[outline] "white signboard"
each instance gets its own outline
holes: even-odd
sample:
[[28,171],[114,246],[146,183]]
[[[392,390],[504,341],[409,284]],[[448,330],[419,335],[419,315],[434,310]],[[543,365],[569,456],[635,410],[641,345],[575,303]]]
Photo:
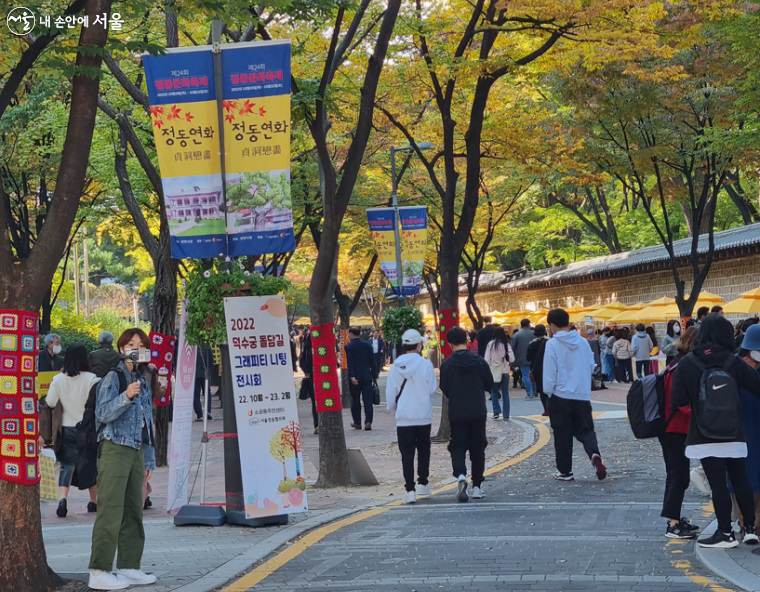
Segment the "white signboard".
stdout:
[[188,503],[188,481],[190,465],[190,453],[192,438],[192,423],[197,347],[189,345],[186,341],[187,306],[183,303],[176,362],[176,381],[174,387],[172,428],[169,452],[169,474],[167,498],[167,512],[175,512]]
[[235,405],[246,518],[256,518],[307,511],[301,436],[287,323],[287,311],[284,297],[279,296],[225,298],[225,312]]

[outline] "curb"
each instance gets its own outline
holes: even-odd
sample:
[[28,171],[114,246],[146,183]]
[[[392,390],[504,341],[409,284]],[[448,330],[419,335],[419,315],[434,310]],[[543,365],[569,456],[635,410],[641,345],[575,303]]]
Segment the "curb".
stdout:
[[[739,566],[725,549],[707,549],[695,544],[697,557],[705,567],[719,577],[748,592],[760,592],[760,577],[757,575]],[[710,532],[717,527],[717,520],[715,520],[702,531]]]

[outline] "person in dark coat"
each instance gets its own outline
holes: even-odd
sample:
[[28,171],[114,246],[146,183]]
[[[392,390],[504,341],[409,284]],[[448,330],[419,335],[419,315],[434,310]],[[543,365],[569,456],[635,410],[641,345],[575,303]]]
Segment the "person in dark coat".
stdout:
[[492,323],[492,316],[485,316],[483,318],[485,325],[477,334],[477,340],[478,354],[481,358],[485,356],[485,352],[489,342],[493,339],[496,329],[496,325]]
[[[376,360],[376,371],[378,374],[383,368],[385,364],[385,358],[386,354],[385,349],[385,343],[382,337],[381,331],[375,330],[371,340],[370,339]],[[376,375],[374,379],[378,379]]]
[[529,343],[527,353],[527,359],[530,365],[531,371],[531,379],[533,382],[537,393],[539,394],[544,410],[542,415],[547,416],[547,396],[543,390],[543,364],[545,348],[548,338],[546,327],[542,324],[537,324],[534,329],[534,334],[535,338]]
[[[204,392],[205,386],[206,371],[211,372],[212,360],[212,353],[210,347],[206,346],[199,346],[197,351],[196,360],[195,384],[193,405],[196,416],[196,421],[203,421],[203,405],[202,401],[205,396]],[[208,421],[213,419],[210,413],[211,407],[211,399],[210,392],[207,401],[207,409]]]
[[[743,360],[733,355],[735,344],[732,324],[720,315],[707,315],[702,322],[694,350],[680,361],[674,375],[672,391],[672,409],[688,406],[692,407],[685,451],[687,458],[700,460],[712,490],[712,499],[718,523],[718,527],[712,536],[697,540],[700,547],[733,548],[739,544],[732,529],[731,513],[732,503],[727,484],[726,475],[730,478],[744,522],[744,543],[758,543],[759,539],[755,532],[755,510],[753,493],[747,477],[745,462],[747,455],[747,439],[740,409],[738,415],[724,409],[719,420],[725,424],[733,421],[736,435],[731,440],[710,438],[703,435],[698,424],[701,408],[698,404],[703,394],[703,368],[718,368],[729,374],[735,383],[732,388],[745,389],[751,396],[760,397],[760,381],[755,371]],[[718,387],[729,393],[732,386],[728,381]],[[718,397],[713,393],[710,399]]]
[[61,371],[63,364],[63,360],[60,354],[62,350],[61,339],[59,335],[51,333],[46,336],[44,340],[44,348],[40,350],[38,358],[38,372]]
[[490,392],[494,383],[490,367],[484,358],[476,355],[467,349],[467,336],[465,330],[459,327],[455,327],[447,332],[447,341],[452,349],[452,354],[443,362],[440,372],[440,389],[449,400],[449,417],[451,425],[451,438],[448,448],[451,455],[453,474],[458,479],[457,500],[461,502],[468,501],[465,457],[468,450],[471,463],[472,490],[470,495],[475,499],[480,499],[486,496],[481,487],[484,479],[486,438],[486,422],[487,412],[484,393]]
[[349,342],[345,348],[349,379],[349,386],[352,399],[351,411],[353,420],[351,425],[356,429],[361,429],[361,412],[362,400],[364,404],[365,421],[364,430],[371,430],[373,418],[373,403],[374,399],[373,386],[373,380],[377,374],[376,365],[376,359],[370,342],[361,338],[361,331],[359,327],[353,325],[348,331]]
[[304,374],[304,380],[306,384],[305,388],[309,389],[309,395],[311,402],[312,413],[314,429],[314,433],[318,435],[318,429],[319,421],[316,406],[313,376],[313,353],[310,333],[307,329],[302,336],[301,352],[298,360],[299,366]]
[[102,378],[112,370],[116,368],[121,361],[121,356],[113,347],[114,335],[108,331],[101,331],[98,336],[99,349],[94,351],[89,354],[89,362],[91,370],[98,378]]

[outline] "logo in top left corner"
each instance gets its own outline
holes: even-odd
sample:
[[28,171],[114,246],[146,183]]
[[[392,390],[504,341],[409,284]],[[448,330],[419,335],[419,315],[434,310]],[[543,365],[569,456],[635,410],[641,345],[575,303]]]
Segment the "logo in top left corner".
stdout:
[[28,34],[34,29],[36,22],[36,15],[31,9],[21,6],[19,6],[12,9],[8,14],[6,20],[7,26],[11,33],[18,36],[22,36]]

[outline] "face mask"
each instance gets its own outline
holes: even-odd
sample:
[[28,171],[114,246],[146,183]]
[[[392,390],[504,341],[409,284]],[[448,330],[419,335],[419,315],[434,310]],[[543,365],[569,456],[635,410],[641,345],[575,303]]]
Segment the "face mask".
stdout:
[[54,345],[53,347],[53,351],[54,355],[60,354],[61,350],[62,352],[62,347],[59,345]]
[[756,350],[750,351],[750,355],[751,359],[757,362],[760,362],[760,351]]
[[680,334],[681,332],[681,327],[678,325],[674,325],[673,328],[673,332],[676,334]]

